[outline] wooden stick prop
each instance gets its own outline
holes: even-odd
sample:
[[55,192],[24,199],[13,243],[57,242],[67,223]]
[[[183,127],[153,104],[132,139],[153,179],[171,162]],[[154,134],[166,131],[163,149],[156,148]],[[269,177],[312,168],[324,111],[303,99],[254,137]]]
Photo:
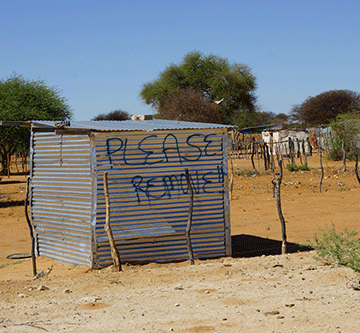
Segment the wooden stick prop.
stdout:
[[25,206],[25,215],[30,232],[31,240],[32,242],[31,253],[32,260],[33,274],[35,278],[37,274],[36,262],[35,249],[35,240],[33,226],[30,219],[28,212],[29,188],[30,190],[30,177],[28,177],[27,180],[26,187]]
[[109,240],[111,250],[111,254],[114,264],[115,269],[116,271],[120,271],[122,270],[120,258],[119,253],[116,247],[111,228],[110,223],[110,204],[108,186],[108,171],[104,172],[104,188],[106,203],[106,220],[104,228],[107,233]]
[[276,197],[278,213],[281,224],[282,234],[282,254],[286,254],[287,252],[287,245],[286,228],[285,221],[282,212],[281,206],[280,187],[283,174],[282,171],[282,160],[279,161],[279,166],[280,170],[279,177],[277,181],[276,188]]
[[191,241],[190,234],[192,225],[193,209],[193,197],[194,197],[193,193],[193,189],[191,183],[189,172],[187,168],[185,168],[185,172],[187,181],[187,183],[189,190],[190,199],[189,216],[186,230],[185,231],[186,240],[189,256],[190,264],[194,266],[194,256]]

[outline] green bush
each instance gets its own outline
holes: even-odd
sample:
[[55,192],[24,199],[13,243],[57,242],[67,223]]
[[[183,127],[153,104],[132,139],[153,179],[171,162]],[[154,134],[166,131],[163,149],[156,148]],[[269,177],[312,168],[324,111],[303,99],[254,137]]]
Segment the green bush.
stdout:
[[257,174],[258,173],[254,170],[246,169],[241,170],[237,171],[236,170],[235,175],[240,176],[245,176],[247,177],[252,176]]
[[332,227],[325,230],[321,230],[320,236],[315,235],[313,242],[310,242],[311,246],[315,249],[319,257],[318,259],[323,259],[331,263],[347,266],[360,274],[360,241],[358,237],[359,232],[354,230],[350,231],[346,228],[340,232],[336,232],[333,223]]
[[308,165],[302,165],[298,166],[294,163],[290,163],[292,164],[287,164],[286,167],[289,171],[300,171],[298,170],[305,171],[309,171],[310,169]]

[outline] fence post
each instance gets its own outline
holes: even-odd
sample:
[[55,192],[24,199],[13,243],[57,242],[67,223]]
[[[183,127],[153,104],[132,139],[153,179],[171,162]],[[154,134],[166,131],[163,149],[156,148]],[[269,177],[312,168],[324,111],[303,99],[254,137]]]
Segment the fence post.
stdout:
[[287,245],[286,228],[285,221],[282,212],[281,206],[280,187],[283,174],[282,171],[282,160],[279,161],[279,166],[280,170],[279,177],[276,184],[276,197],[278,213],[281,224],[282,234],[282,254],[286,254],[287,252]]

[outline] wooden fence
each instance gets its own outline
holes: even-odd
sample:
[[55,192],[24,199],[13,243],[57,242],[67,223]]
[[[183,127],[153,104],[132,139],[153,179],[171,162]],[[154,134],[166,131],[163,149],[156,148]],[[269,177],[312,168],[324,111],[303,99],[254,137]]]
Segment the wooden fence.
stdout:
[[27,154],[22,154],[18,153],[11,156],[11,157],[12,158],[8,159],[7,165],[10,167],[3,166],[0,159],[0,170],[1,174],[9,176],[12,174],[28,174],[30,169],[30,156]]

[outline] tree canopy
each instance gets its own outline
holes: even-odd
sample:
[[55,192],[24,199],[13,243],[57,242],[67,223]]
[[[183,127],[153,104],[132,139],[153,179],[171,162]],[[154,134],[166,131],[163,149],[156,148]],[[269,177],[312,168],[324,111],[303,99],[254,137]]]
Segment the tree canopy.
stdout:
[[[254,93],[256,89],[256,80],[250,69],[247,65],[236,63],[231,64],[225,59],[212,55],[206,56],[199,52],[195,51],[187,54],[179,65],[172,64],[163,71],[155,81],[144,84],[140,94],[145,103],[156,109],[160,118],[166,118],[168,113],[166,108],[177,103],[180,97],[188,96],[197,97],[199,105],[204,105],[218,101],[223,101],[216,105],[222,123],[232,123],[237,113],[246,112],[255,112],[256,97]],[[195,108],[189,108],[186,114],[190,115],[193,112],[197,112]],[[203,120],[195,115],[191,117],[199,121],[207,121],[207,119]],[[169,99],[175,99],[175,101],[169,101]]]
[[105,114],[106,113],[102,113],[91,119],[94,121],[107,120],[109,120],[122,121],[131,119],[130,118],[130,114],[128,112],[120,110],[115,110]]
[[324,92],[314,97],[308,97],[302,104],[294,105],[291,111],[291,116],[292,120],[297,121],[306,126],[315,126],[328,124],[331,120],[336,118],[340,114],[346,113],[352,109],[358,107],[360,102],[360,94],[356,92],[348,90],[332,90],[330,91]]
[[161,112],[156,116],[159,118],[172,120],[196,122],[215,123],[222,123],[223,119],[220,108],[217,104],[203,99],[200,94],[200,93],[194,90],[185,90],[173,93],[163,100],[161,107]]
[[[72,112],[64,97],[61,96],[59,90],[55,87],[49,87],[42,81],[32,81],[25,79],[19,75],[14,74],[8,78],[0,80],[0,121],[17,121],[40,120],[48,120],[63,121],[71,118]],[[11,127],[0,127],[0,158],[3,168],[3,173],[7,168],[8,158],[17,151],[27,151],[29,148],[30,133],[29,128]]]

